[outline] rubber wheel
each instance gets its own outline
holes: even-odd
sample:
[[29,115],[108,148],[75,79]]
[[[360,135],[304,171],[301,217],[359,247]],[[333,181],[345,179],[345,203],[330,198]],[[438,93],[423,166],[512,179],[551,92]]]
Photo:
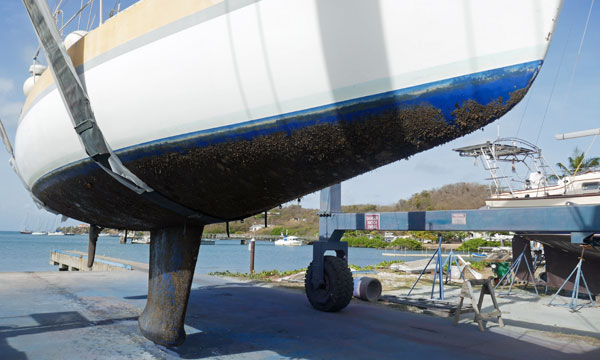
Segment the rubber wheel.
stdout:
[[346,307],[352,298],[354,285],[352,275],[344,260],[333,256],[324,256],[324,282],[318,287],[314,287],[312,281],[313,267],[313,263],[310,264],[306,273],[305,282],[305,289],[309,301],[314,308],[321,311],[330,312],[336,312]]

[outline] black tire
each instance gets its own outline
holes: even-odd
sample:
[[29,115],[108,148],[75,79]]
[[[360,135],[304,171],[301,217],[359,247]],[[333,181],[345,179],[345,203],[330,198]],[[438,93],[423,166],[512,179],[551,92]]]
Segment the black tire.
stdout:
[[324,281],[322,285],[315,288],[312,282],[313,264],[310,264],[306,273],[305,282],[305,289],[309,301],[314,308],[321,311],[330,312],[336,312],[346,307],[349,303],[353,295],[353,280],[351,272],[344,260],[333,256],[324,256]]

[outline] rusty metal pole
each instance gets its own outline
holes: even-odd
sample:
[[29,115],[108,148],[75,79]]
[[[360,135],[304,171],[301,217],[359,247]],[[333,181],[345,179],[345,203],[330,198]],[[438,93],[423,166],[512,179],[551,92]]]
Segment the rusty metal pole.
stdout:
[[254,272],[254,268],[255,250],[255,240],[253,237],[250,241],[250,274],[253,274]]
[[144,336],[157,344],[168,346],[176,346],[182,344],[185,340],[184,321],[202,234],[203,227],[196,227],[184,226],[155,230],[151,231],[149,280],[147,304],[138,321],[140,330]]

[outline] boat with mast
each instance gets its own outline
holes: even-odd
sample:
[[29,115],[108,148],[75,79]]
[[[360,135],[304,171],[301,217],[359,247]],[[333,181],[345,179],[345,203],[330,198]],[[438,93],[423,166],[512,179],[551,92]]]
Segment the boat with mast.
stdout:
[[29,229],[29,225],[28,223],[29,217],[29,213],[27,213],[24,221],[20,231],[21,234],[32,234],[33,231]]
[[[583,205],[595,205],[600,204],[600,168],[576,168],[574,173],[561,176],[557,173],[544,157],[540,148],[525,140],[517,138],[501,138],[496,140],[483,143],[454,149],[462,157],[472,157],[480,160],[484,167],[490,173],[490,189],[491,195],[485,202],[487,207],[494,208],[499,208]],[[505,168],[510,166],[510,171]]]
[[[176,206],[205,216],[197,224],[244,218],[319,189],[430,148],[476,130],[503,115],[519,102],[539,72],[552,35],[562,1],[545,1],[542,6],[520,1],[496,1],[468,3],[459,0],[409,3],[389,0],[368,3],[360,1],[289,1],[265,0],[254,2],[170,1],[144,0],[122,10],[91,31],[77,30],[65,36],[64,45],[94,110],[92,115],[114,152],[130,174],[124,177],[152,196],[144,198],[122,185],[85,153],[49,68],[34,66],[15,140],[15,167],[34,197],[46,207],[71,218],[108,227],[141,230],[178,224],[180,215],[172,213]],[[449,22],[469,25],[450,27]],[[164,207],[167,200],[176,205]]]
[[[466,1],[462,0],[399,1],[321,0],[140,1],[104,21],[100,13],[100,26],[88,32],[77,29],[63,38],[64,25],[57,26],[58,12],[50,10],[44,0],[23,0],[49,62],[49,68],[33,65],[25,85],[26,98],[18,124],[14,153],[5,136],[13,168],[39,207],[91,224],[88,264],[92,263],[100,227],[151,231],[148,303],[138,322],[143,335],[162,345],[179,345],[185,338],[183,320],[204,225],[241,219],[468,134],[492,122],[511,110],[526,94],[544,62],[563,1],[534,2],[515,0]],[[310,291],[321,291],[322,282],[306,282]]]

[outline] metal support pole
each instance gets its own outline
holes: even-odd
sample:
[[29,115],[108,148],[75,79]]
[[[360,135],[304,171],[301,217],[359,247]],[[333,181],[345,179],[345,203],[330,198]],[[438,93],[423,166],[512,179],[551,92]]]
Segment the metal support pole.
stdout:
[[254,269],[255,251],[255,240],[253,237],[250,241],[250,274],[252,274],[254,273]]
[[583,258],[585,247],[583,247],[582,252],[577,265],[570,274],[565,280],[559,289],[552,297],[548,305],[553,305],[552,303],[573,275],[575,272],[576,275],[571,296],[570,302],[568,306],[573,311],[577,311],[580,283],[580,279],[583,280],[584,285],[588,296],[590,300],[590,303],[581,306],[583,307],[588,306],[594,306],[595,303],[592,296],[582,271]]
[[[528,273],[532,280],[534,287],[535,293],[539,296],[536,285],[534,276],[532,272],[527,259],[525,255],[525,251],[529,250],[529,246],[526,246],[521,253],[513,263],[510,267],[506,274],[502,277],[498,283],[494,288],[495,291],[502,284],[502,290],[510,278],[510,285],[508,291],[501,295],[506,295],[510,294],[516,278],[516,274],[520,266],[522,261],[524,260]],[[507,276],[509,277],[507,280]]]
[[103,0],[100,0],[99,3],[99,24],[102,25],[103,23]]
[[443,267],[441,253],[442,236],[439,237],[438,247],[433,254],[423,269],[415,282],[406,296],[410,296],[415,287],[420,280],[422,276],[426,271],[431,262],[435,257],[436,261],[436,264],[430,297],[432,300],[434,296],[436,281],[439,277],[439,299],[444,300],[443,278]]
[[337,257],[344,259],[347,264],[348,256],[348,243],[340,241],[344,233],[344,230],[338,230],[334,224],[329,221],[337,214],[341,214],[341,184],[337,184],[321,190],[320,195],[319,228],[319,241],[313,243],[313,258],[312,262],[313,274],[312,281],[314,286],[317,287],[323,283],[324,272],[324,253],[331,250],[335,251]]

